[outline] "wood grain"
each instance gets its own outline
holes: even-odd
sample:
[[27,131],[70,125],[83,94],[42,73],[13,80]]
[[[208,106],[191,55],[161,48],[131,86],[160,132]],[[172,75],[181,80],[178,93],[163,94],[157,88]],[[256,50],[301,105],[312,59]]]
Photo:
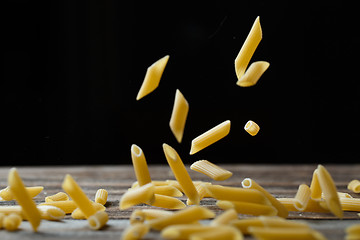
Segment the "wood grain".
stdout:
[[[106,188],[109,194],[106,206],[110,219],[108,226],[103,231],[93,231],[88,228],[86,220],[74,220],[69,216],[60,222],[43,221],[39,229],[39,233],[32,233],[31,228],[28,222],[23,222],[19,231],[11,233],[6,231],[0,231],[0,239],[44,239],[120,239],[122,231],[129,225],[128,219],[132,211],[139,208],[154,208],[146,205],[132,207],[124,211],[118,209],[119,201],[122,195],[131,185],[135,180],[135,175],[132,166],[126,165],[119,166],[59,166],[37,167],[18,167],[18,171],[24,182],[28,186],[44,185],[44,191],[34,198],[37,204],[44,201],[45,197],[62,191],[61,186],[64,176],[68,173],[72,175],[83,189],[89,198],[94,199],[97,188]],[[255,180],[276,197],[294,197],[300,183],[310,184],[312,173],[317,165],[257,165],[237,164],[235,165],[219,165],[233,172],[233,176],[228,180],[221,182],[216,182],[202,174],[188,169],[193,180],[209,181],[228,186],[241,186],[241,182],[244,178],[249,177]],[[289,219],[306,221],[315,229],[319,230],[329,239],[344,239],[344,228],[355,223],[359,223],[360,217],[355,212],[345,212],[343,220],[339,220],[331,214],[325,213],[308,213],[290,212]],[[360,164],[355,165],[325,165],[333,177],[339,191],[349,192],[346,187],[349,181],[360,178]],[[151,165],[149,170],[153,180],[159,180],[174,179],[169,167],[165,165]],[[201,201],[201,205],[205,206],[219,214],[223,211],[217,207],[214,199],[207,198]],[[0,167],[0,188],[7,187],[7,175],[10,167]],[[160,239],[158,232],[152,232],[144,239]],[[0,201],[0,205],[15,205],[16,201]],[[355,197],[360,197],[360,194],[350,193]]]

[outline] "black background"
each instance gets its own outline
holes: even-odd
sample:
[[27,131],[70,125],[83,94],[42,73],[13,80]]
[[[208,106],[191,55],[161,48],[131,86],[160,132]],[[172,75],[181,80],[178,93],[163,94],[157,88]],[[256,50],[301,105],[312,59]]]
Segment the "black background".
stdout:
[[[314,5],[276,4],[270,1],[245,1],[193,4],[150,1],[143,3],[124,3],[120,1],[3,1],[3,77],[1,81],[2,135],[1,165],[76,164],[131,164],[130,147],[133,142],[143,149],[149,164],[166,163],[161,146],[165,141],[178,151],[184,162],[189,164],[200,159],[206,159],[215,163],[359,163],[360,120],[359,115],[359,20],[352,10],[357,7],[338,2]],[[259,16],[263,31],[263,38],[251,61],[268,60],[271,65],[255,87],[247,88],[237,87],[234,60],[257,16]],[[190,104],[190,108],[182,144],[177,143],[168,126],[176,89],[180,89]],[[232,122],[229,136],[192,156],[189,155],[191,140],[207,130],[228,119]],[[135,100],[148,66],[169,53],[170,58],[158,88],[140,101]],[[252,137],[242,129],[249,119],[259,123],[261,130],[257,136]]]

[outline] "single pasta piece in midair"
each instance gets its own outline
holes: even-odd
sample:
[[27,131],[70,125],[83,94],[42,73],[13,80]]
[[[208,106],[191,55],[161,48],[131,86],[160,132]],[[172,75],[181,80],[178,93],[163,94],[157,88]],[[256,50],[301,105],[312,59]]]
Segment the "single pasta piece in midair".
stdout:
[[250,120],[245,124],[245,125],[244,129],[252,136],[258,135],[256,134],[259,132],[260,128],[254,121]]
[[250,66],[246,71],[244,75],[243,74],[239,80],[238,78],[237,85],[238,85],[242,87],[249,87],[255,85],[258,81],[262,75],[268,68],[270,65],[268,62],[264,61],[256,61],[258,62],[253,62]]
[[134,144],[132,144],[131,149],[131,153],[132,161],[134,169],[138,184],[142,186],[151,182],[151,179],[144,153],[140,147]]
[[208,176],[217,181],[222,181],[227,179],[231,177],[233,173],[212,163],[206,160],[200,160],[195,162],[190,166],[190,169],[204,174]]
[[170,121],[169,125],[172,132],[179,143],[181,143],[183,136],[186,121],[189,109],[189,105],[187,101],[181,92],[177,89],[176,92],[174,104]]

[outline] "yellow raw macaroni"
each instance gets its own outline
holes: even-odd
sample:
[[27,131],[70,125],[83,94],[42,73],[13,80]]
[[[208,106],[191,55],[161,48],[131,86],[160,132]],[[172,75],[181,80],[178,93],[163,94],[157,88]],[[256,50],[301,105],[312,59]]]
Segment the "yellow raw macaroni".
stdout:
[[263,74],[268,68],[271,65],[267,62],[265,61],[259,61],[252,63],[248,69],[246,70],[245,74],[240,77],[240,79],[238,79],[237,84],[238,85],[242,87],[249,87],[255,85]]
[[[208,198],[208,192],[206,186],[207,184],[206,183],[196,184],[194,181],[194,184],[199,196],[200,201],[201,200],[205,197],[207,196]],[[194,205],[194,203],[189,199],[187,199],[187,205]]]
[[233,173],[216,165],[206,160],[200,160],[195,162],[190,166],[190,169],[204,174],[217,181],[222,181],[227,179],[231,177]]
[[302,240],[306,239],[311,240],[326,240],[326,239],[321,233],[316,231],[309,228],[292,228],[274,227],[270,228],[256,227],[249,227],[249,231],[251,235],[252,235],[257,239],[278,240],[289,240],[287,239],[296,240]]
[[247,178],[242,181],[242,186],[245,188],[256,189],[262,192],[275,208],[276,208],[278,212],[278,216],[285,218],[288,216],[288,212],[286,208],[274,197],[267,191],[258,184],[253,180],[249,178]]
[[4,228],[8,231],[14,231],[18,229],[22,221],[22,219],[20,215],[13,213],[11,213],[3,218],[2,224]]
[[235,209],[228,209],[211,221],[210,225],[213,226],[226,225],[230,223],[228,222],[238,219],[238,215]]
[[172,240],[179,239],[189,239],[190,235],[196,233],[205,232],[211,230],[217,229],[219,227],[214,226],[210,226],[195,224],[175,224],[169,226],[165,228],[161,231],[161,236],[166,239]]
[[168,61],[170,55],[166,55],[166,56],[160,59],[154,63],[149,67],[148,67],[144,80],[140,89],[137,95],[136,100],[138,100],[142,98],[150,93],[155,90],[158,86],[164,70]]
[[200,232],[191,234],[189,237],[189,240],[230,240],[228,239],[237,240],[243,240],[243,236],[241,232],[238,229],[231,226],[222,225],[222,226],[215,227],[215,229],[211,229],[207,231]]
[[154,202],[155,198],[154,192],[155,188],[151,182],[147,184],[137,188],[131,189],[128,190],[122,197],[120,201],[120,209],[126,209],[135,205],[137,205],[141,203],[145,203],[150,205]]
[[[0,190],[0,196],[3,200],[8,201],[15,200],[14,196],[10,190],[9,187],[3,188],[5,189]],[[33,187],[25,187],[30,197],[33,198],[39,194],[43,189],[43,187],[41,186],[37,186]]]
[[107,213],[104,211],[98,211],[93,215],[88,218],[88,222],[91,229],[98,230],[102,228],[107,223],[109,218]]
[[169,196],[174,197],[179,197],[183,196],[182,192],[175,187],[173,186],[167,185],[163,185],[165,186],[155,186],[155,193],[157,194]]
[[67,174],[62,184],[62,187],[66,193],[70,196],[77,206],[84,214],[88,219],[91,216],[96,213],[95,207],[93,205],[91,201],[82,190],[78,184],[76,182],[71,176],[71,175]]
[[218,200],[216,204],[216,205],[225,210],[234,208],[238,213],[251,215],[258,216],[262,215],[265,216],[276,216],[278,212],[276,208],[273,206],[269,205],[265,205],[253,203],[236,201]]
[[[87,218],[83,212],[82,213],[81,209],[77,208],[71,213],[71,217],[74,219],[87,219]],[[107,208],[102,205],[103,204],[92,202],[94,208],[96,212],[103,211],[107,210],[105,209]]]
[[319,183],[318,176],[318,171],[316,168],[313,173],[312,180],[310,186],[311,194],[311,198],[315,200],[320,200],[322,197],[322,191]]
[[66,200],[68,201],[57,201],[42,203],[38,205],[41,206],[54,206],[59,208],[63,210],[66,214],[71,213],[77,208],[77,206],[74,201],[70,200]]
[[[325,201],[321,200],[316,200],[310,199],[306,207],[302,212],[321,212],[325,213],[329,212],[329,210],[320,204]],[[283,204],[288,211],[300,211],[296,208],[295,207],[295,198],[278,198],[277,200]]]
[[335,184],[331,176],[327,170],[321,165],[319,165],[317,169],[318,171],[318,178],[319,182],[322,192],[324,195],[324,199],[329,210],[335,215],[340,218],[343,218],[343,213],[342,209]]
[[144,153],[143,152],[141,148],[134,144],[131,147],[131,153],[132,161],[136,177],[139,185],[142,186],[146,184],[151,183],[151,179],[147,164]]
[[298,189],[298,190],[294,199],[294,205],[296,209],[300,211],[304,211],[306,208],[311,198],[311,191],[309,187],[305,184],[301,184]]
[[255,203],[268,205],[272,204],[270,202],[262,192],[256,189],[250,189],[234,187],[230,187],[218,185],[207,185],[205,186],[208,192],[209,196],[210,196],[218,200],[221,200],[238,201]]
[[227,120],[204,133],[192,140],[191,146],[190,155],[192,155],[207,147],[212,144],[225,137],[230,131],[230,127],[231,123],[230,120]]
[[155,194],[155,196],[154,200],[150,205],[163,208],[174,209],[182,209],[186,207],[186,205],[180,200],[176,198],[168,196],[157,194]]
[[99,204],[105,205],[107,201],[108,193],[105,189],[98,189],[95,195],[95,202],[97,203],[101,203]]
[[164,217],[151,220],[147,223],[151,226],[150,227],[156,230],[160,230],[168,226],[176,224],[183,224],[192,222],[203,219],[213,218],[215,215],[212,211],[204,207],[198,206],[191,206],[177,212],[169,216]]
[[21,206],[17,205],[12,205],[10,206],[0,206],[0,214],[4,214],[7,215],[13,213],[18,214],[22,216],[22,218],[26,218],[25,217],[22,213],[22,209]]
[[235,60],[235,69],[238,80],[239,79],[243,76],[250,61],[256,49],[262,38],[262,32],[259,17],[257,17],[246,39]]
[[124,240],[134,240],[141,239],[148,233],[150,229],[149,225],[141,223],[136,223],[138,224],[131,225],[125,229],[122,235],[121,239]]
[[59,192],[54,195],[49,196],[45,198],[45,202],[60,201],[65,201],[69,200],[69,198],[67,194],[63,192]]
[[41,206],[37,206],[38,209],[41,215],[42,220],[43,219],[57,221],[64,218],[65,216],[65,212],[61,209],[57,207],[48,205],[43,205]]
[[245,124],[244,128],[246,132],[247,131],[251,136],[255,136],[259,132],[260,128],[256,123],[251,120],[250,120]]
[[142,223],[145,221],[167,216],[171,215],[175,212],[165,210],[155,209],[137,209],[133,211],[130,217],[130,224],[141,223]]
[[15,167],[9,170],[8,180],[8,184],[12,193],[14,196],[16,200],[22,208],[24,214],[28,220],[31,224],[33,231],[37,232],[37,229],[41,222],[41,217],[40,213],[31,197],[27,191]]
[[170,121],[169,125],[172,132],[179,143],[181,143],[183,136],[186,121],[189,109],[189,105],[188,103],[181,92],[177,89],[176,92],[174,104]]
[[198,205],[200,201],[199,195],[186,169],[180,157],[176,151],[173,148],[166,144],[163,144],[163,150],[166,157],[168,163],[174,175],[178,182],[181,186],[182,190],[189,199],[190,199],[193,204]]
[[360,193],[360,181],[358,180],[354,180],[350,181],[347,187],[350,190],[355,193]]
[[341,206],[343,211],[356,211],[360,212],[360,198],[340,198],[340,200]]

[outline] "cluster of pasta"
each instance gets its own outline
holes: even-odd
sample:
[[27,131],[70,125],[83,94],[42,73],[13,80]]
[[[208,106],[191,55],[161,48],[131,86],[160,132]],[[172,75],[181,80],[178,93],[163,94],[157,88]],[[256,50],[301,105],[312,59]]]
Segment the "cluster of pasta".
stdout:
[[[95,230],[102,228],[108,220],[108,214],[105,212],[108,193],[105,189],[99,189],[95,195],[95,201],[90,200],[75,181],[70,175],[66,175],[62,187],[65,192],[59,192],[45,198],[45,202],[36,205],[33,199],[36,196],[43,190],[43,186],[29,187],[25,187],[22,180],[19,175],[16,168],[12,168],[9,172],[8,179],[8,187],[0,191],[0,196],[2,200],[7,201],[16,200],[20,205],[4,206],[0,206],[0,230],[2,226],[7,230],[14,231],[18,229],[23,219],[29,221],[32,227],[33,231],[37,231],[42,219],[56,221],[63,219],[66,214],[71,214],[72,218],[77,219],[87,219],[90,227]],[[70,196],[72,200],[68,197]]]

